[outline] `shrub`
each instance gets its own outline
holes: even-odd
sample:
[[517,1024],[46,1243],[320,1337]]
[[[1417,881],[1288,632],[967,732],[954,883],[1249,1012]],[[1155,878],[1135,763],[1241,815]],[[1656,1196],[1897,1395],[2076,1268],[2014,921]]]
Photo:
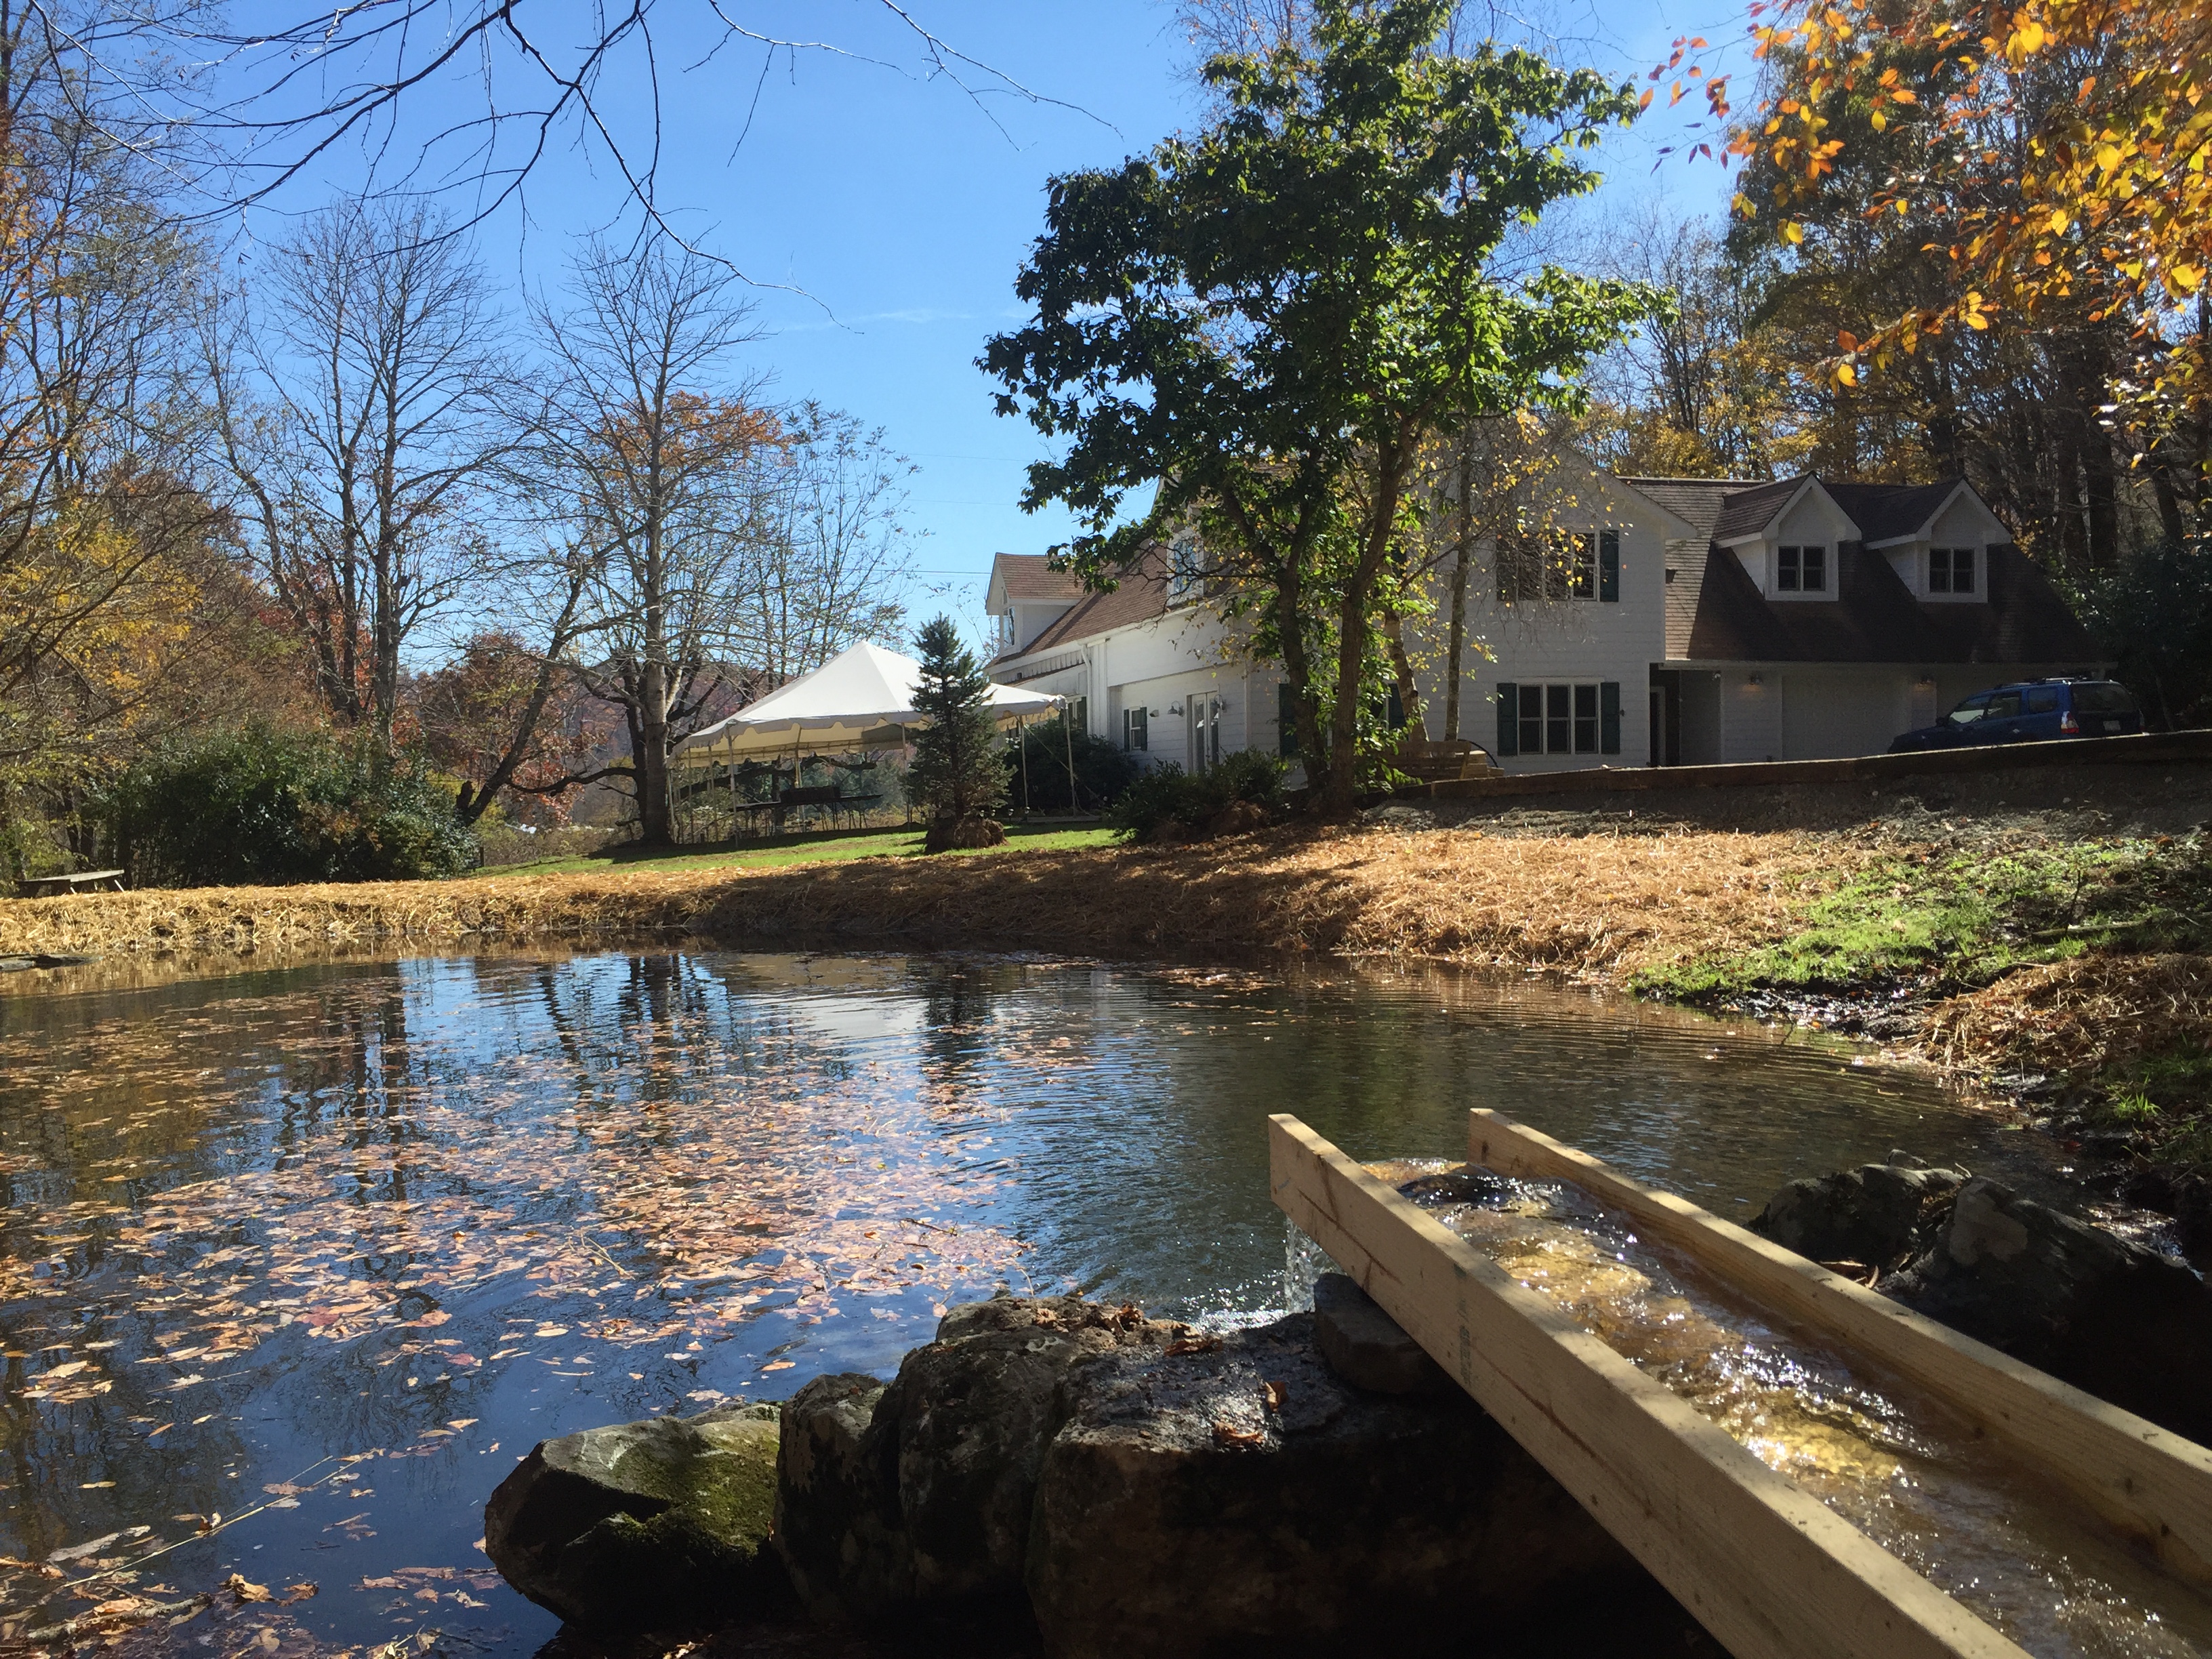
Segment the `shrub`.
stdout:
[[1109,739],[1084,731],[1070,734],[1060,720],[1048,720],[1025,729],[1013,756],[1012,796],[1018,803],[1022,798],[1022,768],[1025,762],[1028,779],[1027,804],[1030,811],[1048,813],[1070,811],[1069,757],[1073,754],[1075,777],[1074,811],[1109,809],[1139,775],[1139,769],[1134,758]]
[[368,750],[322,733],[289,732],[254,725],[162,747],[137,762],[107,791],[99,810],[119,855],[140,884],[179,885],[432,878],[450,875],[473,866],[479,854],[475,836],[454,816],[450,795],[415,757],[380,767]]
[[1165,763],[1140,775],[1124,792],[1108,815],[1108,823],[1127,839],[1141,842],[1159,839],[1171,823],[1183,832],[1202,831],[1232,802],[1247,802],[1272,815],[1284,806],[1282,762],[1263,750],[1254,749],[1231,754],[1202,774],[1188,774],[1175,763]]

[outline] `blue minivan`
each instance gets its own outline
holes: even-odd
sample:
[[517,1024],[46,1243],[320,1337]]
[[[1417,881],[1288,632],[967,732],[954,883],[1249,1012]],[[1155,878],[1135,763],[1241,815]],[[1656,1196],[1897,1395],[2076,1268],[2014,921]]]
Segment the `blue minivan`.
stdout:
[[2109,680],[2057,679],[2008,684],[1966,697],[1936,725],[1902,734],[1891,744],[1889,753],[1910,752],[1939,748],[2082,737],[2113,736],[2142,732],[2145,726],[2140,708],[2127,689]]

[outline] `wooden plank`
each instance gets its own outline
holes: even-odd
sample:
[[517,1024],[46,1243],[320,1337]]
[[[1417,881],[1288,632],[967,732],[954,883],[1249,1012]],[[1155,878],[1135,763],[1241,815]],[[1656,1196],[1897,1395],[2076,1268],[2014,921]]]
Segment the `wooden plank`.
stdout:
[[1622,1175],[1595,1158],[1488,1109],[1471,1113],[1468,1158],[1502,1175],[1568,1180],[1628,1214],[1641,1232],[1680,1250],[1785,1320],[1818,1330],[1905,1377],[1958,1411],[1984,1432],[2017,1449],[2118,1529],[2148,1549],[2180,1577],[2212,1583],[2212,1451],[2071,1387],[1680,1199]]
[[2021,1650],[1791,1482],[1766,1467],[1680,1398],[1650,1378],[1298,1121],[1287,1115],[1270,1118],[1271,1183],[1275,1201],[1739,1659],[2017,1659]]

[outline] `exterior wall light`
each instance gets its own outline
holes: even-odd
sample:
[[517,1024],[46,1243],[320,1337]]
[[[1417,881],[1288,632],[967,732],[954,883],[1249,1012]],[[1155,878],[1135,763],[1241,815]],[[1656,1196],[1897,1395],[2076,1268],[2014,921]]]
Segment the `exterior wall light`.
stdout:
[[1752,687],[1763,687],[1763,678],[1761,674],[1754,672],[1747,676],[1746,684]]

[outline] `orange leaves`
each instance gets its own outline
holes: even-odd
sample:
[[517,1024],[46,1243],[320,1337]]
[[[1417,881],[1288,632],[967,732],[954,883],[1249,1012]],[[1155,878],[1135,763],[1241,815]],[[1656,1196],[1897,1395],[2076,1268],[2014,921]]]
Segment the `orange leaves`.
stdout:
[[[1774,234],[1791,246],[1802,240],[1802,204],[1849,155],[1823,142],[1817,122],[1847,108],[1863,117],[1869,133],[1905,133],[1923,161],[1867,208],[1950,222],[1945,240],[1966,298],[1920,313],[1910,325],[1914,334],[1952,325],[1981,332],[2001,305],[2027,317],[2051,301],[2082,299],[2097,316],[2130,315],[2146,340],[2170,332],[2166,319],[2203,293],[2212,252],[2212,0],[1996,0],[1963,9],[1925,0],[1877,6],[1870,0],[1784,0],[1755,30],[1769,77],[1759,112],[1735,133],[1735,148],[1780,175],[1753,198],[1781,206]],[[1882,322],[1869,345],[1912,349],[1905,318]],[[2060,69],[2073,52],[2100,60],[2094,74]]]

